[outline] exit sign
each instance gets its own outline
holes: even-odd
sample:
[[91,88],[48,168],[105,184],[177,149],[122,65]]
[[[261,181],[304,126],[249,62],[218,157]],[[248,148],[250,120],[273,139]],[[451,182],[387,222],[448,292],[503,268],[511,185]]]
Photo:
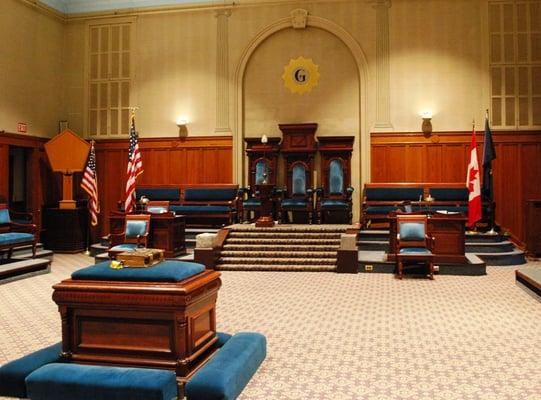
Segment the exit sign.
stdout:
[[27,133],[27,124],[25,123],[19,122],[17,125],[17,132],[20,133]]

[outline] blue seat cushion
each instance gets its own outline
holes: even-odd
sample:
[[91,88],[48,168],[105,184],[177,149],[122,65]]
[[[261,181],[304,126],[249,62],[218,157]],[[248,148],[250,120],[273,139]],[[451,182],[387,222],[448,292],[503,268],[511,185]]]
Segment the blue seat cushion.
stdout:
[[150,200],[159,200],[180,201],[180,188],[136,188],[136,198],[140,199],[141,196],[145,196]]
[[266,357],[266,339],[263,335],[256,333],[238,333],[225,343],[223,347],[210,359],[208,363],[199,370],[186,385],[186,392],[188,400],[231,400],[237,398]]
[[174,205],[170,206],[170,210],[175,212],[177,214],[198,214],[202,213],[203,214],[214,213],[218,214],[219,213],[230,213],[231,208],[227,206],[205,205]]
[[177,393],[176,375],[174,371],[151,369],[96,366],[90,365],[52,363],[44,366],[31,373],[26,379],[28,397],[33,400],[57,400],[62,399],[95,400],[169,400],[176,398]]
[[178,282],[205,271],[205,266],[201,264],[191,262],[166,260],[148,268],[130,268],[114,269],[110,268],[110,261],[105,261],[73,272],[71,277],[75,280],[101,280],[124,281],[161,282]]
[[430,188],[430,195],[437,201],[468,201],[469,193],[468,189],[465,187],[463,188]]
[[423,192],[423,187],[405,188],[382,188],[365,188],[365,195],[367,200],[378,200],[382,201],[397,200],[418,200],[422,198]]
[[5,233],[1,233],[0,236],[0,245],[5,245],[21,243],[29,242],[34,240],[34,235],[28,233],[12,232],[7,232]]
[[58,343],[37,351],[16,360],[10,362],[0,367],[0,396],[26,398],[27,394],[25,380],[28,375],[39,368],[47,364],[61,361],[60,356],[62,349],[62,343]]
[[128,220],[126,224],[126,231],[125,233],[126,237],[133,238],[139,236],[144,236],[147,231],[148,223],[146,220]]
[[216,201],[226,201],[233,200],[237,196],[238,190],[237,188],[186,188],[184,191],[184,201],[199,201],[203,200]]
[[347,208],[349,203],[343,200],[322,200],[321,202],[321,206],[325,208],[326,207],[340,207]]
[[432,254],[432,253],[429,249],[425,248],[411,247],[405,247],[407,248],[402,248],[399,250],[399,254]]
[[370,206],[366,207],[365,212],[368,214],[387,214],[391,212],[399,210],[400,208],[396,206]]
[[399,231],[400,235],[400,241],[417,241],[425,239],[425,226],[423,223],[411,222],[405,223],[400,223]]
[[250,198],[244,201],[243,202],[243,207],[261,207],[261,202],[259,199],[255,198]]
[[305,207],[307,206],[307,202],[306,200],[298,199],[286,199],[281,202],[282,207]]
[[126,244],[121,244],[114,246],[109,249],[109,251],[131,251],[137,248],[137,244],[125,243]]

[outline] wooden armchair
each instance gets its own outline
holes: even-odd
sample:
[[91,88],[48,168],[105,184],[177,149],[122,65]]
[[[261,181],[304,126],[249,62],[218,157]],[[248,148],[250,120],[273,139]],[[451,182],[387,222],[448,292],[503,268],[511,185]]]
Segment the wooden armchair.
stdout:
[[324,170],[323,181],[323,187],[316,189],[316,212],[318,223],[338,223],[351,224],[352,218],[352,194],[354,190],[349,184],[349,171],[345,170],[345,162],[341,157],[336,157],[329,160],[328,165]]
[[414,263],[425,263],[428,267],[428,278],[433,279],[434,268],[433,263],[434,256],[433,252],[434,238],[427,234],[427,216],[416,214],[401,214],[397,213],[397,252],[396,257],[398,278],[402,280],[404,272],[404,265]]
[[306,214],[307,223],[312,223],[313,209],[313,190],[310,186],[310,169],[308,164],[302,161],[296,161],[291,163],[288,172],[287,187],[283,193],[283,199],[281,199],[279,210],[279,218],[282,222],[286,222],[288,218],[288,212],[297,213],[302,213]]
[[[10,259],[14,248],[23,246],[32,245],[32,257],[34,258],[36,254],[36,249],[38,238],[38,226],[32,223],[33,217],[32,213],[20,213],[10,212],[6,204],[0,204],[0,251],[7,250],[7,258]],[[30,221],[27,223],[23,223],[15,222],[10,215],[12,215],[23,221]]]
[[133,250],[139,247],[147,247],[150,227],[151,214],[129,214],[125,216],[125,224],[124,231],[120,233],[112,233],[108,236],[109,244],[109,250],[108,248],[109,257],[113,259],[120,253]]

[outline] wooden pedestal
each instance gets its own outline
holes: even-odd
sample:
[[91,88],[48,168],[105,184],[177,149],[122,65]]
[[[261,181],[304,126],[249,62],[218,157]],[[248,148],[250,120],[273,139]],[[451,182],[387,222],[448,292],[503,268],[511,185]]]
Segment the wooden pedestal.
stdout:
[[45,247],[56,252],[75,253],[80,252],[85,250],[87,242],[88,224],[88,211],[86,207],[80,207],[73,209],[47,208],[43,210],[43,227],[45,230],[44,237]]
[[179,388],[196,371],[215,350],[217,341],[215,308],[218,290],[221,285],[219,272],[207,270],[178,283],[76,280],[68,279],[54,285],[53,299],[59,307],[62,324],[62,357],[75,362],[102,365],[128,366],[169,369],[176,371]]

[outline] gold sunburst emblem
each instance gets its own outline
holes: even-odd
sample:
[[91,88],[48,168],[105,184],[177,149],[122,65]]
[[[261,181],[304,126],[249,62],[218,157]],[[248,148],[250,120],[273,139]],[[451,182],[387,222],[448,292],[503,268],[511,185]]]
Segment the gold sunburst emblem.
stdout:
[[319,66],[314,63],[312,59],[307,59],[301,56],[296,59],[291,59],[288,65],[284,66],[284,72],[282,77],[285,87],[289,89],[293,93],[303,94],[310,91],[317,86],[320,77]]

